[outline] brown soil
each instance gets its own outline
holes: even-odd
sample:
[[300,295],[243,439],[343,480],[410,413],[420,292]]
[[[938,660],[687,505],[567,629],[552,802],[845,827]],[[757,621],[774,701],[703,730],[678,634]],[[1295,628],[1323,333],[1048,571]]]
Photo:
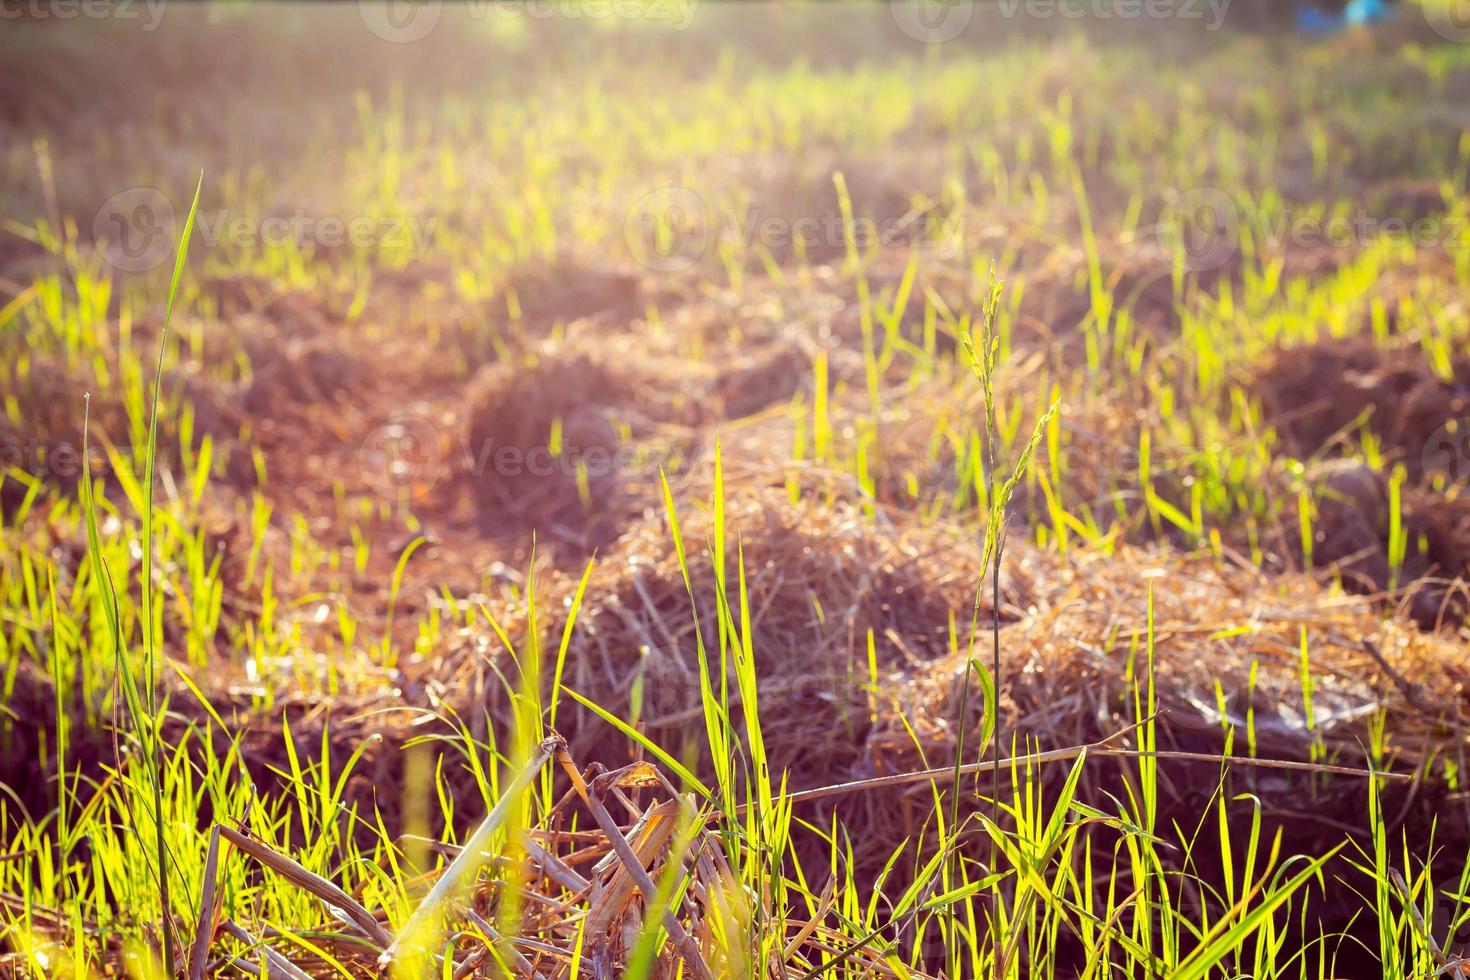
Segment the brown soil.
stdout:
[[1449,423],[1470,416],[1470,357],[1456,358],[1451,379],[1440,378],[1418,347],[1382,348],[1361,337],[1329,339],[1309,346],[1278,350],[1256,373],[1250,386],[1263,405],[1266,420],[1283,436],[1287,447],[1300,458],[1336,455],[1362,415],[1368,427],[1383,443],[1383,452],[1390,462],[1401,463],[1415,476],[1422,475],[1434,456],[1436,435]]
[[[651,358],[628,347],[589,352],[546,345],[526,364],[495,364],[483,370],[470,386],[461,465],[465,486],[474,501],[481,530],[492,535],[536,536],[554,548],[570,546],[576,555],[611,543],[645,502],[655,500],[659,467],[673,464],[693,442],[688,426],[703,414],[697,390],[675,364],[665,371]],[[559,447],[552,435],[559,430]]]
[[1373,205],[1372,213],[1385,219],[1396,218],[1411,225],[1443,214],[1448,206],[1439,181],[1421,179],[1391,181],[1377,190],[1372,197]]
[[753,352],[718,379],[716,392],[723,406],[725,418],[738,419],[753,415],[773,405],[788,402],[800,391],[809,389],[813,378],[813,358],[802,343],[777,341]]
[[655,284],[634,270],[611,267],[572,256],[560,256],[555,260],[530,262],[510,273],[500,294],[490,301],[492,318],[505,319],[512,294],[522,319],[540,333],[556,322],[566,323],[586,317],[595,317],[614,327],[625,328],[630,320],[642,318],[651,304],[657,306],[658,294]]
[[[1417,623],[1428,628],[1460,622],[1466,611],[1463,591],[1449,582],[1470,570],[1470,506],[1455,491],[1463,465],[1464,420],[1470,415],[1470,357],[1455,360],[1452,379],[1439,377],[1417,346],[1382,347],[1363,337],[1343,337],[1274,352],[1252,378],[1249,387],[1261,401],[1265,417],[1294,456],[1311,461],[1304,476],[1312,500],[1313,564],[1333,570],[1351,590],[1389,598]],[[1389,476],[1363,464],[1335,458],[1351,451],[1361,438],[1360,425],[1378,439],[1388,465],[1403,465],[1408,478],[1401,490],[1400,513],[1404,538],[1403,562],[1394,570]],[[1287,551],[1300,555],[1298,507],[1294,504],[1284,524]],[[1451,482],[1441,491],[1437,481],[1448,474]]]
[[[92,473],[104,477],[111,472],[106,446],[110,445],[141,469],[145,444],[135,443],[115,370],[105,382],[88,368],[64,366],[57,358],[43,356],[10,363],[0,370],[0,384],[17,406],[19,418],[0,418],[0,468],[12,466],[64,494],[73,494],[85,468],[83,409],[91,394],[87,432]],[[178,463],[181,409],[187,405],[193,409],[192,446],[197,449],[207,435],[223,446],[238,432],[239,416],[219,387],[203,383],[195,374],[177,370],[164,378],[158,432],[156,465],[160,471]],[[6,513],[19,502],[25,491],[17,480],[7,480],[2,493]],[[228,459],[222,450],[218,458]]]
[[[1040,268],[1023,277],[1017,287],[1021,292],[1017,324],[1031,339],[1062,355],[1065,363],[1076,365],[1086,352],[1078,328],[1094,315],[1086,260],[1078,253],[1067,265]],[[1100,269],[1104,284],[1113,296],[1113,316],[1126,311],[1142,331],[1163,342],[1178,334],[1180,301],[1176,296],[1172,261],[1159,247],[1141,245],[1130,247],[1108,247],[1104,252],[1109,257]],[[1224,277],[1239,274],[1239,257],[1232,256],[1221,268],[1186,272],[1181,281],[1185,303],[1198,294],[1211,295]]]
[[1389,479],[1365,465],[1346,461],[1328,461],[1308,471],[1313,507],[1313,563],[1333,570],[1352,591],[1390,597],[1417,623],[1427,629],[1460,622],[1466,611],[1464,590],[1450,580],[1463,579],[1470,570],[1470,502],[1412,486],[1403,489],[1400,509],[1404,540],[1404,556],[1396,571],[1393,566]]
[[240,393],[240,405],[250,417],[277,420],[283,413],[306,406],[341,400],[358,381],[362,371],[356,359],[331,337],[313,334],[307,338],[271,330],[247,339],[244,346],[251,365],[251,381]]
[[801,252],[813,264],[833,263],[846,257],[841,204],[834,177],[841,172],[846,183],[854,221],[852,228],[859,247],[865,250],[880,242],[901,247],[913,242],[944,248],[944,234],[935,205],[936,194],[915,194],[916,188],[941,186],[942,157],[912,148],[902,168],[882,156],[858,156],[816,147],[799,156],[785,155],[739,162],[732,173],[711,174],[714,188],[724,184],[745,189],[738,197],[720,198],[711,193],[703,202],[712,239],[734,236],[764,248],[777,261],[787,265]]

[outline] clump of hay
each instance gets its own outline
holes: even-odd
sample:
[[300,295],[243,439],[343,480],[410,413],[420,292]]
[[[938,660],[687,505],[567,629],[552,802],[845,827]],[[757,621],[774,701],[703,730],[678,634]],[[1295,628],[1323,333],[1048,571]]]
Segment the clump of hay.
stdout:
[[[1383,348],[1363,337],[1345,337],[1276,352],[1256,374],[1250,385],[1287,448],[1300,458],[1327,457],[1309,466],[1304,475],[1312,509],[1312,562],[1335,570],[1351,590],[1384,596],[1399,588],[1408,615],[1425,627],[1460,621],[1464,608],[1463,588],[1455,583],[1470,571],[1470,505],[1453,490],[1441,492],[1433,478],[1447,469],[1454,473],[1462,464],[1465,419],[1470,416],[1470,358],[1455,359],[1452,378],[1442,378],[1416,347]],[[1378,438],[1389,463],[1402,465],[1409,478],[1399,492],[1398,515],[1393,514],[1389,475],[1346,457],[1355,456],[1360,424]],[[1392,524],[1396,515],[1403,529],[1404,553],[1396,569],[1392,557]],[[1299,500],[1289,508],[1287,525],[1301,526]],[[1288,552],[1302,554],[1301,543],[1285,541]]]
[[327,334],[335,318],[326,301],[317,295],[299,292],[281,292],[269,280],[256,276],[232,275],[206,278],[199,287],[200,307],[224,322],[243,317],[257,317],[253,328],[274,337],[290,340],[308,339]]
[[1372,213],[1399,219],[1410,227],[1416,222],[1424,222],[1444,214],[1450,203],[1445,198],[1441,184],[1437,180],[1405,178],[1392,180],[1376,188],[1370,196],[1375,206]]
[[[1147,677],[1149,606],[1153,605],[1153,675],[1163,712],[1162,728],[1180,749],[1218,743],[1223,727],[1244,728],[1244,707],[1253,707],[1259,755],[1306,759],[1314,737],[1331,753],[1361,757],[1362,726],[1375,710],[1388,710],[1390,732],[1429,734],[1455,713],[1470,676],[1451,639],[1383,620],[1368,600],[1338,593],[1303,574],[1268,577],[1256,569],[1166,550],[1082,551],[1066,557],[1017,546],[1007,570],[1033,583],[1032,603],[1022,618],[1002,629],[1003,671],[1013,730],[1032,736],[1043,749],[1083,744],[1127,725],[1132,718],[1130,676]],[[956,663],[924,664],[908,678],[929,693],[914,699],[927,715],[954,718]],[[1301,631],[1307,629],[1315,726],[1306,723],[1302,675]],[[1419,762],[1421,749],[1406,739],[1397,745],[1407,762]],[[1414,702],[1435,703],[1443,718],[1427,717]],[[1224,696],[1224,712],[1216,697],[1216,685]],[[1399,683],[1416,685],[1411,696]]]
[[471,384],[461,470],[483,531],[493,534],[538,534],[549,543],[589,550],[611,542],[644,501],[655,499],[659,467],[694,445],[690,427],[704,412],[700,384],[684,369],[625,343],[594,351],[550,345],[541,346],[526,363],[502,362],[485,367]]
[[[757,156],[732,162],[709,178],[722,193],[709,195],[702,215],[710,242],[729,237],[745,239],[745,244],[756,245],[779,262],[792,262],[798,255],[815,264],[834,263],[846,256],[845,227],[864,251],[880,245],[906,249],[910,244],[941,244],[938,237],[953,230],[942,226],[936,205],[942,182],[943,154],[936,149],[920,147],[910,154],[902,168],[883,156],[845,153],[819,147],[797,159],[784,155]],[[852,223],[846,225],[835,177],[842,173],[852,210]],[[917,193],[914,188],[929,188],[933,193]]]
[[[1312,466],[1307,473],[1313,535],[1311,559],[1316,566],[1333,569],[1352,592],[1397,598],[1410,617],[1426,629],[1458,622],[1463,617],[1466,595],[1461,581],[1470,573],[1470,501],[1411,486],[1400,489],[1399,516],[1403,537],[1403,553],[1395,568],[1393,557],[1393,519],[1389,477],[1364,464],[1343,460],[1330,460]],[[1292,525],[1301,527],[1300,500],[1292,511]]]
[[[1368,724],[1381,711],[1399,737],[1383,764],[1413,767],[1453,737],[1470,674],[1449,639],[1383,620],[1369,600],[1338,594],[1306,575],[1267,577],[1255,569],[1161,551],[1046,553],[1017,542],[1003,567],[1000,645],[1004,751],[1063,748],[1097,741],[1135,723],[1135,685],[1156,684],[1161,748],[1219,753],[1229,738],[1242,755],[1249,734],[1262,757],[1362,764]],[[980,699],[972,685],[967,716],[958,719],[968,657],[989,661],[988,581],[979,606],[976,648],[969,646],[979,577],[979,540],[955,528],[918,526],[901,514],[871,516],[852,503],[795,504],[771,492],[730,501],[726,575],[731,602],[738,611],[737,547],[744,553],[764,738],[773,770],[796,790],[953,763],[959,720],[968,732],[968,752],[979,749]],[[667,525],[651,518],[630,529],[594,571],[573,638],[564,682],[621,718],[631,718],[675,756],[704,745],[695,624],[696,611],[718,687],[717,582],[707,542],[713,524],[703,511],[681,514],[693,596],[686,589]],[[857,794],[836,804],[864,860],[881,861],[903,837],[921,832],[933,789],[920,783],[908,791]],[[1219,766],[1164,764],[1175,803],[1213,790]],[[558,721],[582,752],[606,756],[605,724],[578,709]],[[1300,780],[1243,773],[1278,808],[1303,789]],[[1361,806],[1361,785],[1313,788],[1325,813]],[[1309,641],[1310,719],[1302,684],[1302,630]],[[1150,600],[1154,605],[1153,663],[1147,633]]]
[[494,318],[503,319],[515,308],[523,322],[541,332],[558,322],[568,323],[583,318],[592,318],[612,327],[625,327],[632,321],[643,317],[650,305],[657,305],[658,291],[644,276],[634,271],[564,253],[551,261],[535,260],[517,266],[509,271],[491,303]]
[[[1458,641],[1383,617],[1371,600],[1340,595],[1305,574],[1267,577],[1254,568],[1159,551],[1079,552],[1065,558],[1016,547],[1008,570],[1034,584],[1033,602],[1022,619],[1001,629],[1004,754],[1088,745],[1139,721],[1134,681],[1146,692],[1151,677],[1159,711],[1156,726],[1159,751],[1205,753],[1205,761],[1160,758],[1159,826],[1192,825],[1222,783],[1221,751],[1267,759],[1366,767],[1375,719],[1382,717],[1391,736],[1378,766],[1405,772],[1428,765],[1429,779],[1414,789],[1393,789],[1388,800],[1410,833],[1426,832],[1438,813],[1441,832],[1459,841],[1470,835],[1470,825],[1444,815],[1445,772],[1434,759],[1445,752],[1452,759],[1464,737],[1469,675]],[[1318,852],[1360,821],[1369,788],[1364,781],[1231,765],[1226,790],[1254,794],[1269,825],[1282,827],[1289,851]],[[896,709],[883,715],[868,742],[893,748],[875,763],[881,774],[953,763],[963,661],[953,658],[919,665],[893,687]],[[920,784],[863,801],[873,833],[891,845],[898,827],[918,829],[933,799],[929,785]],[[1109,811],[1136,774],[1136,762],[1094,759],[1082,797]],[[909,730],[933,734],[919,753]],[[968,731],[981,723],[972,692]],[[1063,765],[1040,773],[1050,783],[1066,772]],[[966,783],[988,793],[989,779]],[[1151,605],[1154,624],[1151,655],[1148,630]]]
[[107,385],[91,367],[81,364],[68,364],[53,355],[21,355],[6,366],[5,389],[12,397],[20,417],[11,421],[40,439],[80,442],[84,402],[89,392],[103,397],[94,397],[91,410],[93,426],[108,432],[115,439],[127,439],[128,420],[119,398],[106,396],[105,389],[115,387],[115,372]]
[[[275,421],[304,407],[323,402],[341,401],[362,380],[363,372],[359,359],[349,351],[334,329],[332,317],[322,304],[300,294],[284,293],[264,302],[255,311],[234,313],[229,322],[230,347],[248,362],[249,378],[238,390],[238,404],[247,415]],[[246,287],[231,282],[230,288],[219,285],[220,295],[233,303],[245,301],[233,292]],[[220,350],[216,356],[229,354],[230,350]]]
[[[74,491],[83,473],[110,474],[109,446],[141,470],[147,419],[131,419],[122,390],[124,383],[116,364],[66,363],[56,356],[23,354],[8,362],[0,372],[0,384],[9,396],[8,414],[0,417],[0,470],[12,469],[66,494]],[[233,435],[235,421],[217,388],[202,382],[188,365],[168,371],[163,380],[157,443],[157,464],[162,470],[177,462],[183,410],[188,406],[193,416],[191,440],[196,449],[207,434],[219,441]],[[0,491],[6,512],[18,504],[27,492],[21,479],[11,478]],[[152,381],[146,375],[126,383],[141,384],[145,406],[152,397]],[[84,440],[84,413],[89,413],[88,439]]]
[[[168,368],[162,383],[157,450],[161,470],[176,464],[186,413],[191,443],[196,450],[207,436],[215,443],[214,459],[229,484],[240,488],[254,484],[255,472],[239,438],[247,425],[257,431],[300,421],[308,410],[323,403],[343,403],[364,378],[360,360],[344,347],[324,306],[306,297],[289,293],[264,301],[248,297],[246,284],[228,280],[212,284],[216,299],[231,312],[228,321],[207,325],[202,349]],[[0,431],[0,467],[12,467],[64,492],[72,492],[83,470],[83,410],[86,395],[90,393],[90,466],[99,475],[108,473],[107,444],[140,463],[153,389],[151,357],[143,357],[142,376],[125,372],[113,354],[98,362],[64,360],[58,356],[26,353],[9,360],[0,371],[0,379],[14,406]],[[138,322],[132,339],[136,349],[149,351],[159,342],[161,319],[151,315]],[[24,497],[24,482],[12,478],[1,491],[7,511]],[[144,418],[129,418],[131,400],[143,406]],[[239,312],[238,304],[254,302],[253,311]]]
[[278,295],[264,305],[261,315],[270,326],[271,334],[288,340],[310,340],[324,336],[332,330],[333,317],[320,299],[301,293],[289,292]]
[[813,357],[807,346],[797,342],[776,341],[753,352],[721,376],[716,385],[725,418],[738,419],[753,415],[773,405],[789,402],[798,392],[810,387],[813,379]]
[[[792,504],[774,491],[730,500],[726,598],[739,617],[737,554],[744,557],[763,733],[774,773],[787,773],[793,789],[873,775],[889,749],[886,736],[875,741],[875,720],[915,665],[952,657],[956,639],[968,636],[979,566],[977,546],[929,529],[876,525],[860,506],[840,502]],[[714,673],[718,676],[717,580],[708,539],[714,527],[707,511],[680,515],[691,580],[687,589],[668,525],[656,515],[636,523],[596,565],[572,639],[564,682],[621,718],[632,718],[675,755],[704,746],[695,614]],[[580,754],[612,764],[627,762],[623,740],[610,754],[606,723],[568,702],[557,724]],[[1025,597],[1007,598],[1003,618],[1014,619]],[[843,813],[851,828],[864,825],[861,815]],[[548,605],[555,610],[566,597],[559,588]],[[870,673],[868,647],[870,634],[876,674]],[[560,622],[546,627],[559,634]]]
[[1366,425],[1383,442],[1386,455],[1418,476],[1432,460],[1437,434],[1453,421],[1470,417],[1470,356],[1455,359],[1452,378],[1440,378],[1418,347],[1383,348],[1363,337],[1344,337],[1276,351],[1252,379],[1251,388],[1262,404],[1266,418],[1284,438],[1288,447],[1302,459],[1348,445],[1355,425],[1366,412]]
[[[978,567],[978,549],[929,530],[878,526],[855,504],[791,504],[773,491],[731,504],[726,555],[726,599],[739,617],[737,554],[743,558],[750,600],[751,642],[761,689],[762,724],[774,768],[789,770],[796,786],[839,780],[864,770],[864,749],[881,696],[875,688],[916,665],[950,656],[954,636],[968,633]],[[637,713],[649,730],[674,744],[702,732],[695,611],[710,656],[718,661],[717,612],[719,593],[710,542],[712,520],[703,512],[683,515],[682,528],[689,563],[691,602],[667,523],[655,516],[636,525],[597,566],[574,636],[568,683],[624,716]],[[870,635],[878,677],[869,676]],[[1007,619],[1017,615],[1014,600],[1003,610]]]
[[[1239,275],[1238,257],[1201,256],[1199,268],[1186,267],[1179,285],[1184,294],[1176,294],[1174,260],[1161,247],[1117,244],[1104,249],[1104,263],[1100,270],[1103,286],[1112,296],[1112,317],[1126,312],[1143,331],[1165,343],[1178,333],[1181,303],[1188,304],[1194,296],[1214,294],[1222,282]],[[1086,348],[1078,328],[1094,314],[1088,263],[1083,256],[1073,255],[1019,273],[1012,284],[1020,299],[1015,321],[1025,335],[1059,352],[1066,365],[1082,364]]]
[[[951,513],[978,506],[983,494],[985,447],[984,397],[973,382],[956,384],[941,375],[939,382],[917,386],[879,418],[866,467],[878,500],[900,507]],[[1073,515],[1088,514],[1100,529],[1118,528],[1121,533],[1150,532],[1147,511],[1134,503],[1140,498],[1138,445],[1142,428],[1155,434],[1150,470],[1158,488],[1173,489],[1186,462],[1186,449],[1170,441],[1162,428],[1153,424],[1148,406],[1124,407],[1112,396],[1083,391],[1068,395],[1055,421],[1063,475],[1061,504]],[[1038,358],[1029,358],[1006,369],[996,385],[998,404],[1022,404],[1015,429],[1017,442],[1028,436],[1050,405],[1042,399],[1051,388]],[[1016,486],[1009,510],[1012,518],[1031,527],[1052,525],[1056,511],[1035,480],[1024,480]],[[952,370],[968,373],[969,367],[956,364]]]
[[195,307],[206,315],[211,314],[223,321],[242,314],[258,311],[271,291],[270,283],[261,277],[244,275],[207,276],[200,281]]
[[342,400],[361,377],[362,371],[356,359],[330,337],[321,337],[285,339],[268,334],[248,336],[244,346],[250,365],[251,379],[240,392],[240,406],[251,416],[268,419],[277,419],[293,410],[319,403]]

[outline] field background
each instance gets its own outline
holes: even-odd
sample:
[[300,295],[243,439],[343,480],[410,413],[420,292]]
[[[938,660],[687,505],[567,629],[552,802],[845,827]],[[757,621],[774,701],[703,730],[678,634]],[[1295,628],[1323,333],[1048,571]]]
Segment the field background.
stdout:
[[[342,887],[391,936],[553,729],[579,767],[650,760],[700,814],[667,837],[690,861],[644,859],[713,975],[1420,976],[1455,969],[1466,934],[1470,809],[1463,786],[1470,451],[1470,35],[1447,5],[1404,4],[1391,23],[1313,39],[1283,29],[1280,6],[1168,2],[1146,17],[1062,16],[1045,4],[590,3],[188,7],[33,7],[0,25],[0,467],[0,968],[27,976],[244,969],[363,976],[386,943],[362,922],[220,843],[218,824]],[[592,866],[539,855],[588,843],[597,825],[556,805],[576,779],[546,772],[490,837],[494,869],[464,871],[453,942],[414,934],[414,953],[486,975],[697,975],[696,957],[641,896],[602,906],[575,887]],[[1028,757],[991,778],[884,784],[783,802],[783,793],[973,762],[995,754]],[[660,796],[641,775],[614,789],[632,820]],[[170,277],[198,183],[197,209],[176,289]]]

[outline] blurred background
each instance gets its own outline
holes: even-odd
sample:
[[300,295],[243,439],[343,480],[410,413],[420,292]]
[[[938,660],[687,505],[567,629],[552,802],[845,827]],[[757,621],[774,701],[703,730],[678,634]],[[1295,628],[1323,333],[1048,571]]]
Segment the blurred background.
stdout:
[[[532,639],[552,651],[586,596],[568,663],[576,688],[706,765],[688,613],[691,592],[713,589],[726,513],[710,505],[718,471],[750,569],[771,756],[798,788],[951,762],[979,707],[956,694],[989,504],[1011,464],[1033,451],[1011,499],[1003,586],[984,608],[1005,625],[1004,722],[1047,749],[1102,736],[1134,721],[1139,631],[1159,603],[1161,736],[1175,747],[1319,760],[1369,754],[1436,776],[1394,803],[1407,836],[1463,844],[1470,832],[1457,777],[1470,545],[1470,375],[1465,304],[1470,277],[1470,9],[1456,0],[1314,3],[1267,0],[895,0],[889,3],[614,0],[257,4],[112,0],[0,0],[0,596],[4,806],[0,893],[23,892],[58,799],[57,758],[94,780],[113,762],[118,673],[78,497],[85,473],[98,481],[101,545],[123,596],[140,595],[150,396],[159,390],[155,622],[128,598],[119,629],[136,659],[145,636],[165,655],[171,745],[200,730],[279,807],[298,746],[362,767],[340,796],[379,810],[391,832],[451,837],[481,811],[438,805],[470,784],[463,762],[424,734],[490,743],[515,714],[504,679]],[[1369,808],[1363,790],[1281,779],[1246,783],[1297,852],[1320,853]],[[913,829],[912,801],[896,793],[847,814],[867,874]],[[1160,823],[1209,811],[1219,766],[1182,767]],[[628,760],[592,713],[567,705],[559,721],[582,759]],[[157,904],[143,875],[84,906],[110,928],[142,934],[121,898]],[[1363,906],[1346,890],[1319,895],[1312,924],[1364,930]],[[997,346],[991,422],[965,344],[989,328]],[[168,341],[160,345],[175,256],[199,188]],[[667,508],[686,516],[700,570],[688,586]],[[98,854],[127,854],[121,816],[92,828]],[[1371,936],[1338,964],[1394,972]],[[283,897],[262,918],[297,925],[311,918]],[[179,788],[180,812],[228,810],[223,792],[206,805]],[[181,817],[182,852],[203,840]],[[299,841],[299,815],[272,825]],[[45,903],[68,901],[65,871]]]

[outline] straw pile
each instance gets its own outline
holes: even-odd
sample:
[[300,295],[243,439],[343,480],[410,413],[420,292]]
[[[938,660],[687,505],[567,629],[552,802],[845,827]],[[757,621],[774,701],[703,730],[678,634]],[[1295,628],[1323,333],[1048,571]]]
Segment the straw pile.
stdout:
[[1303,459],[1321,452],[1331,453],[1356,442],[1355,424],[1361,419],[1382,442],[1384,454],[1391,462],[1401,462],[1416,477],[1435,467],[1464,435],[1446,427],[1470,414],[1470,357],[1459,357],[1450,365],[1451,377],[1441,377],[1417,344],[1384,349],[1365,337],[1344,337],[1275,352],[1257,373],[1251,385],[1263,404],[1267,420],[1281,432],[1289,448]]
[[[773,492],[730,509],[726,575],[728,600],[738,618],[738,552],[742,552],[750,600],[751,642],[760,683],[765,735],[775,769],[790,769],[795,783],[807,785],[845,778],[861,770],[879,699],[870,674],[868,648],[871,641],[878,685],[951,653],[951,630],[963,635],[968,629],[979,550],[938,533],[915,528],[876,530],[862,509],[848,504],[791,506]],[[632,715],[631,692],[641,688],[643,724],[677,747],[682,737],[701,735],[696,616],[711,657],[718,661],[717,610],[719,592],[707,537],[712,527],[706,515],[689,514],[683,530],[689,557],[693,604],[683,582],[668,526],[659,518],[646,520],[628,531],[594,574],[573,640],[567,682],[617,714]],[[1015,599],[1002,610],[1006,619],[1020,615]]]
[[[1351,336],[1273,352],[1250,381],[1269,421],[1281,434],[1286,447],[1299,459],[1326,460],[1309,465],[1306,475],[1312,494],[1313,564],[1336,569],[1349,589],[1384,596],[1403,586],[1405,594],[1393,597],[1419,625],[1432,629],[1462,619],[1466,606],[1458,580],[1470,570],[1470,503],[1458,492],[1464,460],[1465,420],[1470,416],[1470,358],[1459,358],[1447,366],[1451,376],[1442,377],[1418,347],[1382,348],[1366,337]],[[1361,429],[1377,438],[1385,460],[1383,471],[1336,457],[1355,448]],[[1394,520],[1404,528],[1403,555],[1394,566]],[[1400,465],[1406,477],[1395,499],[1388,468]],[[1286,516],[1293,525],[1301,526],[1295,512]]]
[[510,270],[503,294],[492,300],[492,312],[502,316],[511,305],[520,312],[518,317],[540,334],[557,322],[565,323],[585,317],[596,318],[601,326],[622,329],[659,302],[657,284],[637,270],[616,267],[579,255],[559,254],[554,261],[536,260]]
[[[210,838],[200,916],[188,956],[190,980],[234,968],[253,974],[262,954],[272,974],[300,978],[328,968],[326,959],[308,963],[299,946],[275,943],[272,931],[257,937],[250,927],[223,916],[222,862],[245,858],[335,909],[339,930],[313,932],[314,946],[361,975],[385,975],[389,969],[459,977],[510,974],[526,978],[562,976],[576,960],[596,976],[622,976],[649,923],[658,884],[670,875],[689,884],[660,916],[668,937],[655,948],[651,976],[708,980],[721,976],[786,977],[844,960],[851,967],[893,976],[879,952],[867,947],[847,951],[844,935],[827,922],[829,905],[809,920],[762,921],[771,910],[753,907],[746,889],[727,864],[717,827],[706,827],[691,798],[678,792],[659,769],[641,762],[612,771],[576,766],[559,736],[544,741],[454,858],[414,896],[414,915],[394,934],[382,912],[374,913],[332,881],[309,870],[240,827],[216,825]],[[531,780],[547,767],[560,767],[573,787],[536,826],[525,831],[505,856],[491,862],[484,851]],[[755,929],[781,928],[777,954],[767,962],[748,961],[746,944]],[[516,916],[508,936],[501,933],[507,914]],[[445,944],[442,937],[451,924],[456,942]],[[571,829],[574,820],[596,829]],[[493,862],[496,875],[480,874]]]
[[[1147,688],[1149,607],[1154,609],[1153,675],[1160,712],[1160,746],[1219,754],[1229,739],[1240,754],[1250,742],[1259,757],[1363,764],[1370,720],[1385,712],[1392,739],[1380,764],[1414,769],[1437,750],[1458,748],[1469,671],[1454,640],[1381,619],[1369,600],[1333,593],[1307,576],[1267,577],[1254,568],[1164,551],[1052,555],[1015,541],[1003,566],[1000,639],[1003,731],[1024,747],[1045,750],[1096,742],[1136,722],[1135,681]],[[946,527],[917,527],[901,515],[873,520],[854,504],[792,504],[774,494],[752,495],[730,505],[727,573],[732,604],[737,603],[736,547],[743,548],[765,741],[775,772],[786,771],[794,789],[951,764],[979,570],[977,539]],[[669,752],[702,745],[694,608],[717,665],[715,576],[706,542],[712,524],[703,513],[682,515],[694,603],[686,590],[666,525],[651,519],[630,529],[594,572],[573,640],[565,682],[621,717],[634,717]],[[928,784],[904,793],[865,794],[841,803],[841,816],[866,859],[881,861],[902,838],[919,831],[933,799]],[[574,746],[610,761],[605,723],[573,711],[560,723]],[[1163,766],[1181,780],[1175,801],[1186,813],[1191,782],[1213,790],[1221,768],[1216,764]],[[1317,786],[1313,806],[1325,814],[1361,805],[1359,785]],[[1256,791],[1299,807],[1302,782],[1252,778]],[[973,655],[990,662],[989,605],[981,602]],[[980,699],[972,689],[966,718],[968,753],[979,745]]]
[[596,353],[591,344],[541,345],[528,363],[495,363],[483,369],[472,384],[465,428],[465,479],[483,530],[490,534],[538,532],[542,540],[590,551],[611,541],[645,500],[654,499],[658,469],[694,443],[690,426],[701,414],[694,383],[670,361],[645,355],[625,336],[620,344],[602,344]]

